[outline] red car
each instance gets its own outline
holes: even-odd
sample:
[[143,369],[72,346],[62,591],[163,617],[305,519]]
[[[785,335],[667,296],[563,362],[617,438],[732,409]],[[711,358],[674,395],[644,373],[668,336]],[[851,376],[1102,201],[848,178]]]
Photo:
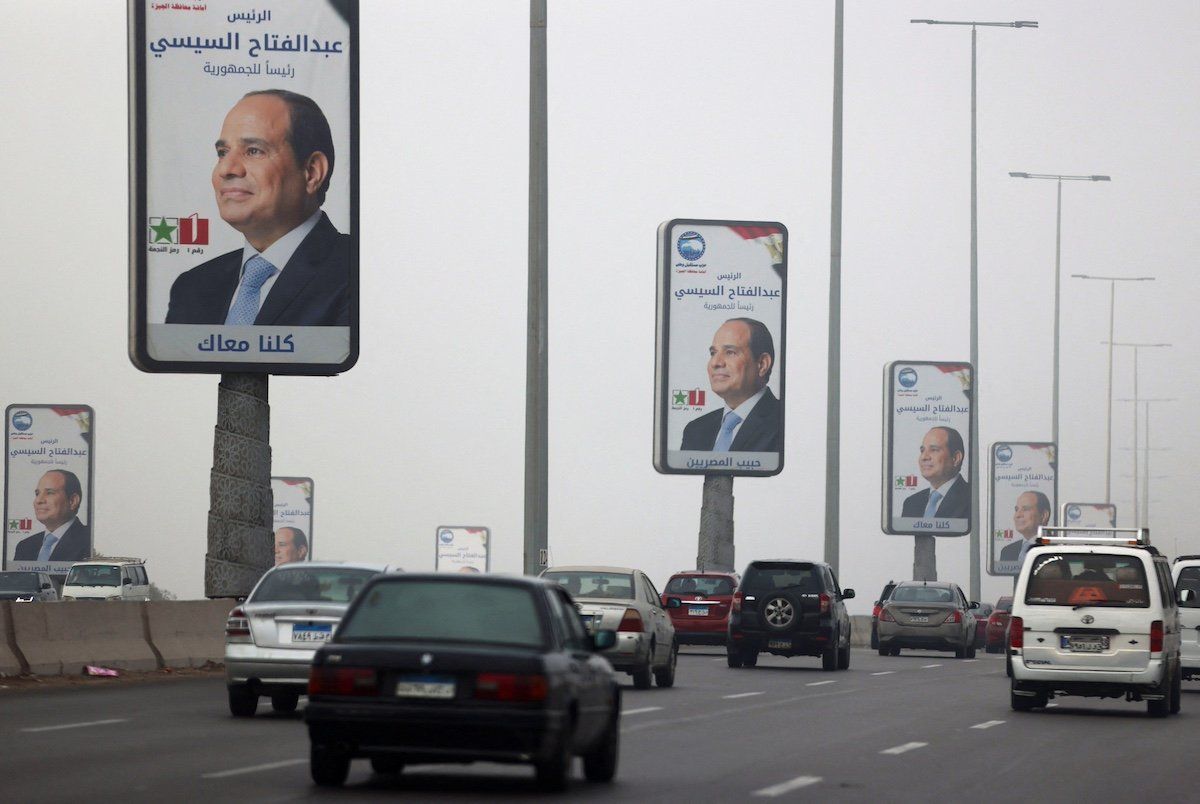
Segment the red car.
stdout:
[[680,598],[681,604],[678,608],[668,608],[675,631],[678,644],[706,644],[725,645],[733,596],[741,578],[735,573],[692,571],[682,571],[671,576],[661,596],[665,607],[668,597]]
[[978,608],[972,612],[976,619],[977,623],[975,646],[977,648],[986,648],[986,625],[990,616],[994,609],[991,604],[984,603],[980,603]]
[[998,600],[995,608],[988,618],[986,629],[986,640],[985,649],[987,653],[999,653],[1004,650],[1006,643],[1006,636],[1014,598],[1010,596],[1002,596]]

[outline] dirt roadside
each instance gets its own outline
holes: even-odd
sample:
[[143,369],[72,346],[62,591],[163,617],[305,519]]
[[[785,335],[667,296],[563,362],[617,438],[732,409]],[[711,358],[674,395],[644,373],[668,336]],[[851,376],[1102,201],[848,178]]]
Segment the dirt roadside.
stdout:
[[0,697],[6,693],[23,692],[41,689],[86,688],[149,683],[168,682],[179,679],[218,678],[223,675],[224,665],[210,662],[200,668],[171,668],[154,671],[132,671],[118,670],[119,676],[91,676],[86,674],[53,676],[22,675],[18,676],[0,676]]

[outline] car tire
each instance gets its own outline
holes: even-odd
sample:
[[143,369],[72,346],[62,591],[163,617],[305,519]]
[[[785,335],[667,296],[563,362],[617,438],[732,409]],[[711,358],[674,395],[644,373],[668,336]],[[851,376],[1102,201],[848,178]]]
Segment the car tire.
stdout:
[[1011,708],[1015,711],[1030,711],[1035,708],[1045,707],[1047,700],[1047,695],[1043,692],[1031,697],[1016,694],[1016,685],[1014,681],[1011,687],[1010,695],[1011,701]]
[[228,686],[228,703],[231,714],[235,717],[251,717],[255,714],[258,703],[258,696],[243,686]]
[[887,647],[880,646],[878,649],[878,654],[881,656],[887,656],[891,655],[891,649]]
[[402,773],[404,768],[404,763],[396,757],[372,757],[370,760],[371,767],[374,773],[381,775],[396,775]]
[[349,755],[344,751],[325,746],[313,744],[311,748],[310,755],[310,772],[313,782],[319,786],[326,787],[339,787],[344,783],[348,775],[350,760]]
[[954,648],[954,654],[956,659],[962,659],[966,658],[967,648],[964,646],[961,646]]
[[877,627],[873,622],[872,626],[870,638],[870,649],[878,649],[879,647],[878,634]]
[[894,657],[899,656],[901,649],[899,646],[894,646],[890,648],[890,655]]
[[985,652],[989,654],[997,654],[1001,652],[1001,648],[999,646],[987,645],[985,648]]
[[976,647],[973,643],[966,648],[965,653],[965,659],[976,659]]
[[828,672],[838,670],[838,659],[839,649],[835,641],[821,651],[822,670]]
[[537,785],[542,791],[562,792],[567,789],[570,775],[572,755],[570,747],[571,741],[571,731],[569,729],[561,735],[559,744],[555,747],[554,755],[545,760],[535,763],[535,776]]
[[676,672],[678,652],[678,644],[673,642],[670,651],[667,665],[654,671],[654,679],[658,687],[668,688],[673,686]]
[[1182,668],[1178,663],[1173,678],[1173,683],[1170,698],[1170,714],[1180,714],[1181,706]]
[[280,713],[294,713],[298,707],[299,693],[282,693],[271,696],[271,704],[273,711]]
[[653,679],[652,666],[652,651],[644,665],[637,667],[631,672],[634,688],[643,690],[651,688]]
[[585,777],[589,782],[604,783],[610,782],[615,778],[619,757],[619,701],[604,735],[593,749],[582,757]]
[[790,631],[801,621],[802,611],[802,606],[799,598],[790,593],[774,593],[764,598],[759,609],[761,619],[764,626],[768,631],[779,633]]
[[849,643],[845,646],[838,649],[837,670],[848,670],[850,666],[850,655],[851,651]]
[[727,648],[727,661],[728,667],[736,669],[743,667],[743,660],[741,652],[735,648]]
[[759,656],[759,652],[757,650],[749,649],[742,652],[742,665],[748,668],[756,667]]

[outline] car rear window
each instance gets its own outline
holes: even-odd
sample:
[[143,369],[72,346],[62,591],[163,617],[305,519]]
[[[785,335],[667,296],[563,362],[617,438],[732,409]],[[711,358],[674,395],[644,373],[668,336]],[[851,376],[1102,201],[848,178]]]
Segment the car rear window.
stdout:
[[121,575],[121,568],[117,566],[93,565],[71,567],[65,582],[65,586],[110,586],[115,587],[120,585]]
[[917,586],[898,586],[891,594],[889,602],[949,603],[954,602],[954,596],[951,589],[937,587]]
[[1192,591],[1192,598],[1179,604],[1186,608],[1200,608],[1200,567],[1194,566],[1192,567],[1186,567],[1181,570],[1177,582],[1177,593],[1187,590]]
[[732,595],[734,591],[734,584],[731,578],[724,576],[676,576],[669,581],[665,589],[665,594],[693,594],[717,596],[726,595]]
[[416,640],[424,641],[481,642],[541,648],[546,641],[535,597],[528,587],[506,584],[483,584],[458,581],[396,581],[374,585],[339,627],[337,641]]
[[615,573],[599,571],[564,571],[549,571],[542,577],[560,584],[574,597],[620,599],[634,599],[632,575],[627,573]]
[[810,563],[790,563],[788,564],[771,564],[751,565],[747,570],[742,586],[744,592],[759,594],[778,590],[795,588],[802,593],[817,593],[823,591],[821,569]]
[[34,592],[39,591],[38,576],[35,572],[2,572],[0,576],[0,592]]
[[1033,605],[1139,607],[1149,607],[1150,597],[1144,565],[1139,556],[1094,554],[1054,553],[1038,556],[1031,568],[1024,602]]
[[276,570],[266,577],[247,602],[255,603],[270,602],[322,602],[349,603],[368,580],[379,573],[373,570],[342,568],[308,568],[299,566],[294,568],[290,567]]

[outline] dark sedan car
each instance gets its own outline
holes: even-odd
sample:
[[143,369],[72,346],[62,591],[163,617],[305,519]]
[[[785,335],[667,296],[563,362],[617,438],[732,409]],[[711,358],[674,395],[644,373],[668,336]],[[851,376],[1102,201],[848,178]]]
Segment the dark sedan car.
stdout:
[[534,764],[539,785],[548,789],[565,789],[574,755],[581,755],[588,780],[606,782],[616,776],[621,692],[610,663],[596,651],[613,645],[616,633],[606,630],[587,635],[569,593],[555,583],[523,577],[409,574],[377,577],[358,595],[331,641],[314,654],[305,715],[311,742],[311,774],[318,786],[338,786],[346,780],[351,759],[366,757],[376,773],[399,773],[406,764],[485,761]]

